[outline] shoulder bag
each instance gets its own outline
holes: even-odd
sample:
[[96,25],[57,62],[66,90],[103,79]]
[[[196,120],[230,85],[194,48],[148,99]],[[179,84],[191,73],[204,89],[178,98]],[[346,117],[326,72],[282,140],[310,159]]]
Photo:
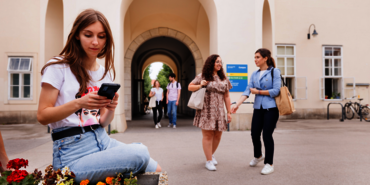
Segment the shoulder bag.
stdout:
[[[283,85],[280,89],[280,91],[279,95],[275,97],[275,101],[280,115],[289,115],[296,111],[295,110],[293,100],[291,94],[286,86],[286,84],[284,80],[281,75],[280,75]],[[273,68],[271,72],[272,80],[272,84],[274,77],[273,72],[275,68]]]
[[203,109],[205,93],[207,88],[203,87],[198,90],[194,92],[192,92],[192,94],[190,98],[188,103],[188,107],[193,108],[191,109],[201,110]]

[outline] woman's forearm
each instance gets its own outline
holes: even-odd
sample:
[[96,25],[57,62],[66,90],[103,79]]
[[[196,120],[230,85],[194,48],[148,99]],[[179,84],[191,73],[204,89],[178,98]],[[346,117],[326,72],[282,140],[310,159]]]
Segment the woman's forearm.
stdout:
[[102,108],[105,109],[103,112],[101,117],[100,118],[99,122],[102,127],[106,127],[107,126],[111,123],[114,118],[114,111],[112,110],[106,110],[108,109]]
[[270,95],[269,90],[261,90],[259,91],[261,95],[271,96]]
[[231,112],[231,104],[230,106],[231,101],[229,96],[225,98],[225,103],[228,114],[229,113]]
[[188,90],[193,92],[198,90],[202,88],[202,86],[201,85],[189,84],[188,89]]
[[248,97],[249,96],[244,96],[242,95],[239,99],[236,105],[238,108]]
[[59,121],[66,118],[77,111],[77,110],[81,109],[78,99],[76,99],[74,100],[69,102],[62,105],[56,107],[50,106],[43,109],[40,109],[40,106],[37,113],[37,120],[43,125],[45,125]]

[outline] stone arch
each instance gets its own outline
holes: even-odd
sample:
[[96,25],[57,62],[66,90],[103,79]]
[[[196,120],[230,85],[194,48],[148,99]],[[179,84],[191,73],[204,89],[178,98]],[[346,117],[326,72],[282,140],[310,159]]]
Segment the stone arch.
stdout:
[[143,79],[144,71],[150,64],[151,64],[155,62],[161,62],[171,68],[171,70],[175,73],[177,78],[176,79],[178,78],[178,70],[176,65],[174,61],[169,57],[163,54],[155,54],[146,59],[141,70],[142,72],[142,77]]
[[196,67],[196,74],[200,73],[202,69],[203,63],[203,59],[200,51],[196,43],[188,36],[181,32],[177,30],[166,27],[158,27],[144,32],[135,38],[130,44],[128,48],[125,53],[124,65],[124,69],[125,75],[124,73],[125,100],[124,98],[125,112],[126,120],[132,120],[131,99],[132,99],[131,92],[131,71],[132,61],[135,53],[139,46],[145,42],[153,38],[160,37],[170,37],[178,40],[183,43],[188,47],[192,54],[194,58]]

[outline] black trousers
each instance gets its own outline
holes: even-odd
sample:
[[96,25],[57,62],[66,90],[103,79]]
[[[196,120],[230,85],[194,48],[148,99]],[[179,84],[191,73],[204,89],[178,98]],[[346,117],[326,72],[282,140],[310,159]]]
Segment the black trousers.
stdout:
[[[154,123],[156,126],[159,121],[160,123],[163,113],[162,106],[163,108],[162,101],[156,101],[156,107],[151,109],[153,109],[153,117]],[[159,113],[158,118],[157,115],[157,110]]]
[[276,124],[278,120],[279,116],[279,112],[277,108],[264,109],[263,110],[261,106],[261,109],[254,109],[252,121],[251,132],[252,140],[254,147],[254,156],[255,158],[259,158],[262,154],[261,135],[262,130],[263,132],[263,139],[265,147],[265,159],[264,164],[268,164],[272,165],[273,163],[274,147],[274,141],[272,135],[276,127]]

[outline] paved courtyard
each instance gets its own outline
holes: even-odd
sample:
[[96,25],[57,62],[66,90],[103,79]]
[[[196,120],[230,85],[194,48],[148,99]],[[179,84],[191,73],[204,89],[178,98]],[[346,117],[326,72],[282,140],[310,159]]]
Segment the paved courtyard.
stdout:
[[[156,130],[149,115],[139,120],[128,122],[128,130],[124,133],[112,134],[111,137],[126,143],[141,142],[148,146],[152,157],[159,162],[162,167],[169,175],[169,183],[176,185],[195,184],[199,185],[234,184],[370,184],[369,170],[370,166],[370,123],[355,120],[340,122],[336,120],[299,120],[279,121],[274,135],[275,143],[274,174],[265,176],[259,174],[263,167],[262,163],[255,167],[249,167],[248,165],[253,156],[252,142],[249,131],[236,131],[224,133],[218,150],[215,155],[219,163],[215,172],[206,171],[204,156],[201,143],[201,131],[197,128],[192,126],[192,119],[188,118],[179,119],[177,129],[163,127]],[[14,125],[0,125],[0,129],[5,140],[5,146],[10,159],[23,157],[30,160],[28,171],[36,168],[43,169],[52,162],[52,143],[46,127],[39,124],[18,124]],[[162,126],[167,126],[168,119],[162,120]]]

